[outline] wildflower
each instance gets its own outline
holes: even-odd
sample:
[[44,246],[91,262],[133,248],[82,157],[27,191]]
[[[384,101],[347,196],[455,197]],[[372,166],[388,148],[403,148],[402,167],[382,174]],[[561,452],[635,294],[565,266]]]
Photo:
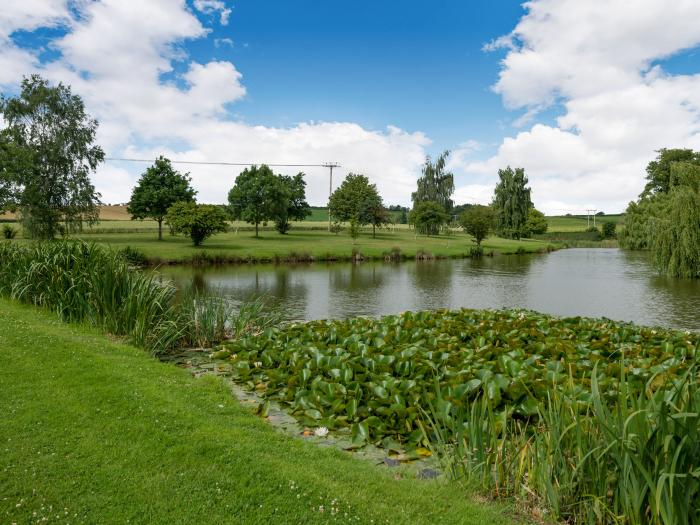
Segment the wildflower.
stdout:
[[255,368],[260,368],[262,366],[262,362],[257,361],[253,363]]
[[318,437],[324,437],[328,435],[328,428],[326,427],[319,427],[314,431],[314,435]]

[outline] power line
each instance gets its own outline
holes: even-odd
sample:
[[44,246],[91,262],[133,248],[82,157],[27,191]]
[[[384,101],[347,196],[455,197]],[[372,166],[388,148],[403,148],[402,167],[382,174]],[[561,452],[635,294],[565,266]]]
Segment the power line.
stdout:
[[[207,165],[238,166],[244,166],[261,165],[265,163],[250,163],[228,162],[200,161],[170,160],[171,163],[176,164]],[[327,162],[324,164],[266,164],[267,166],[274,167],[329,167]],[[145,162],[150,163],[155,162],[155,159],[114,158],[106,156],[105,161],[128,162]]]

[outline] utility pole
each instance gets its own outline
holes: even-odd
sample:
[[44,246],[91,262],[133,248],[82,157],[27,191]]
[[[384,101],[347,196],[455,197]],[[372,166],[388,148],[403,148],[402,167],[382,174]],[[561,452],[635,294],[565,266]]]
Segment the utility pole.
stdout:
[[329,194],[328,217],[328,231],[331,232],[331,224],[330,203],[330,198],[332,194],[333,190],[333,169],[341,166],[337,163],[329,162],[322,165],[329,168]]
[[590,220],[591,214],[593,217],[593,226],[595,229],[596,225],[596,218],[595,214],[597,211],[597,209],[588,209],[586,210],[587,214],[587,228],[590,228]]

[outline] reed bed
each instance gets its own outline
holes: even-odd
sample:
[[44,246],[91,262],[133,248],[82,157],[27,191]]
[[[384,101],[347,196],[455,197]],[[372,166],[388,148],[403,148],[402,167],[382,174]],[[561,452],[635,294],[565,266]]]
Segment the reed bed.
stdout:
[[262,299],[235,307],[221,295],[188,290],[180,297],[172,283],[159,277],[155,272],[141,272],[131,264],[129,254],[112,250],[96,244],[79,241],[57,241],[24,245],[6,242],[0,244],[0,295],[22,302],[48,308],[66,322],[84,322],[98,327],[106,333],[127,337],[131,343],[157,354],[163,353],[180,347],[208,347],[244,332],[249,332],[274,321],[276,317],[265,314]]

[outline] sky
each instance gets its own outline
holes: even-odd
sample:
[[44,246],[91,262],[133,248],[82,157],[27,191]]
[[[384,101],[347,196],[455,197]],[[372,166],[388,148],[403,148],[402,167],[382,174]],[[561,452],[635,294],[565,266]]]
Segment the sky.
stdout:
[[[22,77],[36,72],[53,82],[68,83],[99,122],[98,140],[109,158],[152,159],[162,154],[174,160],[298,164],[340,163],[334,174],[335,187],[348,172],[364,173],[376,184],[387,204],[408,204],[424,159],[450,149],[449,168],[455,175],[455,202],[489,203],[501,167],[525,167],[536,207],[549,214],[580,213],[589,208],[610,213],[621,212],[643,189],[646,165],[661,147],[700,147],[700,4],[697,0],[534,0],[524,3],[508,0],[406,0],[400,3],[387,0],[141,0],[4,0],[0,15],[0,89],[7,97],[17,93]],[[94,184],[106,203],[126,202],[146,163],[108,161],[93,175]],[[223,203],[241,167],[182,165],[175,167],[190,172],[200,202]],[[324,206],[328,196],[328,170],[321,167],[275,169],[286,174],[305,171],[309,203]]]

